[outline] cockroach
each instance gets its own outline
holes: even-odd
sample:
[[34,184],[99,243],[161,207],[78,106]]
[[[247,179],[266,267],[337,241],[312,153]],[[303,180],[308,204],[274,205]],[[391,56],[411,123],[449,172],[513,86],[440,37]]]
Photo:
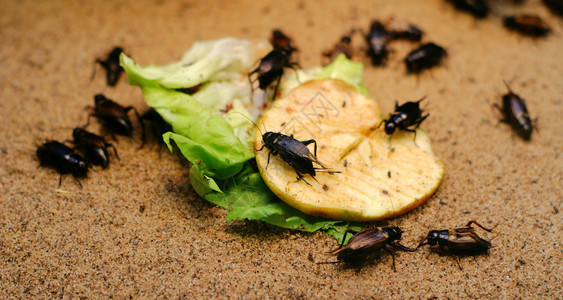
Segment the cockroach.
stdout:
[[[263,58],[261,59],[258,67],[249,73],[248,77],[252,91],[253,93],[253,83],[257,80],[259,83],[259,88],[264,90],[277,79],[274,91],[273,99],[275,99],[280,82],[284,72],[284,67],[294,68],[299,65],[295,62],[291,62],[291,55],[296,49],[292,47],[284,47],[282,48],[274,49]],[[251,77],[253,74],[257,74],[256,79],[252,80]]]
[[[347,263],[353,266],[360,267],[366,261],[369,256],[382,249],[390,253],[393,258],[393,268],[396,272],[394,251],[393,253],[392,249],[398,249],[410,252],[413,252],[417,250],[401,245],[399,241],[401,240],[403,231],[398,227],[376,227],[359,232],[352,230],[347,230],[344,236],[341,244],[339,248],[330,252],[331,254],[336,255],[337,261]],[[343,246],[348,233],[354,234],[350,239],[347,245]]]
[[408,73],[418,73],[425,69],[431,68],[439,64],[443,57],[447,56],[446,50],[440,46],[434,43],[427,43],[410,52],[404,60],[407,68]]
[[272,32],[271,43],[274,48],[274,49],[287,48],[291,48],[295,49],[292,44],[293,42],[291,38],[284,33],[279,29],[274,29]]
[[132,123],[128,115],[129,110],[134,111],[140,123],[142,131],[142,143],[140,148],[143,147],[145,140],[145,132],[144,125],[138,112],[133,106],[124,107],[112,100],[107,98],[102,94],[97,94],[95,97],[95,105],[91,114],[89,115],[87,124],[84,127],[88,126],[90,117],[93,116],[104,122],[105,124],[111,131],[121,135],[131,136],[133,129]]
[[[293,135],[288,136],[281,133],[267,132],[262,135],[262,137],[264,144],[256,151],[260,151],[265,147],[269,150],[267,166],[269,165],[270,159],[270,154],[275,156],[279,155],[281,159],[290,165],[294,169],[298,176],[298,180],[302,180],[306,183],[310,185],[303,177],[303,174],[309,174],[316,182],[316,172],[319,168],[313,167],[313,162],[321,166],[321,169],[326,169],[317,158],[317,142],[313,139],[304,141],[300,141],[294,138]],[[310,152],[310,151],[307,147],[310,143],[314,144],[314,154]],[[336,171],[327,171],[330,173],[340,173]]]
[[544,3],[551,11],[560,15],[563,16],[563,0],[543,0]]
[[79,154],[75,150],[60,142],[56,141],[48,141],[36,149],[36,154],[39,159],[41,166],[47,166],[56,169],[60,175],[59,182],[59,187],[61,186],[62,176],[69,173],[73,175],[73,176],[81,188],[82,187],[79,178],[86,178],[89,166],[88,162]]
[[[255,149],[255,151],[261,151],[265,147],[269,150],[266,168],[268,167],[271,155],[275,156],[279,155],[282,160],[292,167],[298,176],[298,180],[302,180],[309,185],[310,185],[303,177],[304,174],[309,174],[314,180],[318,182],[315,177],[317,172],[326,172],[330,174],[339,173],[341,172],[329,170],[321,163],[317,157],[317,142],[313,139],[302,141],[295,139],[292,134],[288,136],[284,134],[275,132],[268,131],[262,134],[263,145],[259,149]],[[233,112],[240,114],[249,120],[261,132],[260,128],[249,118],[245,115],[239,112]],[[314,153],[311,153],[307,145],[314,144]],[[319,164],[320,168],[314,168],[313,163]]]
[[381,22],[375,20],[371,22],[369,34],[364,37],[368,45],[368,50],[367,54],[371,59],[373,66],[379,66],[383,64],[386,60],[388,55],[388,51],[386,47],[389,38],[387,30]]
[[528,111],[525,102],[525,100],[513,92],[512,92],[510,88],[506,82],[504,82],[508,90],[507,94],[503,95],[502,100],[502,107],[495,103],[494,106],[500,111],[503,116],[502,122],[510,124],[513,128],[522,138],[526,140],[530,140],[533,129],[532,122],[528,114]]
[[332,49],[325,51],[321,54],[325,57],[327,57],[331,61],[335,59],[340,53],[344,54],[347,58],[351,59],[353,54],[353,50],[351,44],[351,37],[348,35],[344,35],[346,36],[341,37],[340,41],[334,45]]
[[504,26],[509,29],[514,30],[522,34],[531,36],[540,37],[545,36],[551,32],[549,25],[542,19],[539,16],[526,14],[514,16],[508,16],[503,19]]
[[489,9],[487,3],[483,0],[446,0],[452,3],[457,9],[465,11],[471,13],[474,17],[479,18],[484,18],[488,15]]
[[388,120],[384,120],[378,125],[378,129],[383,123],[385,124],[384,128],[387,135],[392,135],[395,131],[397,129],[403,130],[414,133],[414,137],[413,140],[416,140],[416,130],[407,128],[415,125],[417,129],[423,121],[429,116],[429,113],[423,116],[420,107],[420,102],[426,98],[424,97],[419,100],[415,102],[407,102],[399,106],[397,100],[395,106],[395,110],[390,116]]
[[422,39],[423,31],[414,25],[396,21],[389,24],[389,40],[396,40],[400,39],[410,41],[417,42]]
[[490,242],[478,236],[474,229],[471,225],[474,224],[486,231],[491,232],[493,230],[484,227],[475,221],[469,221],[464,227],[460,227],[441,230],[431,230],[425,239],[417,246],[417,250],[424,245],[428,245],[433,246],[438,245],[441,251],[445,251],[453,256],[456,260],[460,269],[462,269],[458,256],[475,255],[487,253],[491,246]]
[[107,56],[106,60],[96,59],[96,63],[100,64],[106,71],[106,81],[109,86],[115,86],[120,76],[124,69],[120,66],[120,60],[119,58],[123,50],[121,47],[115,47]]
[[106,168],[109,164],[109,155],[107,149],[111,147],[116,155],[117,159],[119,158],[116,148],[111,144],[106,142],[104,138],[100,136],[85,130],[81,128],[75,128],[73,131],[73,142],[76,148],[84,152],[85,157],[89,164],[103,166],[101,167]]

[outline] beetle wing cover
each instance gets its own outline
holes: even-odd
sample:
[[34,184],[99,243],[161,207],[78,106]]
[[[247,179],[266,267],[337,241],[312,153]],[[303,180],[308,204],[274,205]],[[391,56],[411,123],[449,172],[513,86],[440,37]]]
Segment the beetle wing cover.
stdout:
[[463,250],[475,248],[481,245],[483,239],[479,237],[477,233],[475,232],[474,228],[468,227],[459,227],[461,228],[456,228],[451,232],[448,240],[449,242],[449,248],[455,250]]
[[[434,193],[443,178],[444,165],[432,152],[429,138],[424,131],[417,129],[415,145],[413,133],[399,130],[391,136],[386,135],[383,128],[377,128],[383,119],[378,103],[360,93],[352,86],[334,79],[308,81],[296,88],[287,96],[274,102],[270,108],[263,113],[257,124],[259,128],[266,128],[270,131],[294,136],[298,141],[315,140],[317,144],[317,158],[327,170],[318,171],[315,178],[318,183],[309,185],[304,181],[296,179],[295,170],[278,156],[272,157],[268,166],[268,150],[256,151],[256,161],[261,174],[269,188],[281,199],[290,205],[308,214],[341,220],[358,221],[374,221],[398,216],[419,206]],[[262,137],[258,131],[255,137],[255,148],[260,149],[263,144]],[[310,175],[304,175],[306,181]],[[331,174],[330,171],[341,172]]]
[[332,254],[336,254],[340,253],[344,251],[359,251],[368,249],[373,248],[378,248],[382,247],[385,243],[388,237],[385,233],[380,230],[374,229],[376,230],[367,230],[354,235],[346,246],[339,248],[333,251]]

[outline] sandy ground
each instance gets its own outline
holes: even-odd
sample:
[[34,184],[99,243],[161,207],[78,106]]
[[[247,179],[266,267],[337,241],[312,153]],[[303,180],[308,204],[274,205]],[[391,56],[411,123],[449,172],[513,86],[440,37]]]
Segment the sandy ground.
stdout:
[[[0,17],[0,186],[0,298],[101,297],[156,297],[179,298],[197,296],[228,298],[478,298],[560,298],[563,293],[562,233],[563,134],[563,18],[550,13],[540,1],[526,1],[525,5],[498,7],[487,19],[478,21],[441,0],[351,1],[343,7],[339,1],[224,1],[154,1],[3,1]],[[496,228],[496,233],[482,235],[494,240],[490,255],[461,258],[462,271],[451,257],[438,255],[426,248],[416,253],[397,253],[397,272],[392,271],[391,256],[383,252],[358,271],[337,265],[315,263],[334,259],[325,253],[338,246],[333,238],[320,233],[310,234],[289,231],[254,222],[224,222],[226,212],[197,197],[189,183],[186,163],[153,143],[139,150],[140,132],[131,139],[120,137],[116,144],[121,160],[113,162],[107,170],[93,169],[81,189],[70,176],[65,176],[59,189],[57,172],[41,167],[34,153],[36,146],[47,139],[69,140],[72,128],[85,123],[94,94],[101,92],[121,103],[147,109],[139,89],[127,85],[124,77],[114,89],[106,86],[102,71],[90,81],[94,58],[104,56],[113,46],[122,45],[140,64],[163,64],[176,60],[194,41],[231,36],[243,38],[267,38],[273,28],[280,27],[294,38],[301,51],[299,59],[304,68],[321,63],[321,54],[353,26],[367,29],[370,19],[393,17],[416,24],[426,32],[424,40],[442,44],[450,54],[443,65],[419,76],[407,76],[401,60],[414,45],[397,41],[386,68],[366,67],[364,78],[368,90],[381,104],[384,111],[392,111],[395,100],[405,101],[427,96],[430,116],[421,126],[432,136],[434,152],[446,163],[446,175],[438,191],[425,205],[406,215],[377,225],[397,225],[405,230],[404,244],[415,245],[429,230],[458,226],[472,219]],[[506,92],[502,80],[509,82],[513,90],[525,98],[538,128],[529,143],[522,140],[506,125],[501,123],[491,106]],[[553,34],[545,39],[527,38],[502,28],[500,16],[508,12],[537,12],[553,27]],[[90,130],[100,130],[95,121]]]

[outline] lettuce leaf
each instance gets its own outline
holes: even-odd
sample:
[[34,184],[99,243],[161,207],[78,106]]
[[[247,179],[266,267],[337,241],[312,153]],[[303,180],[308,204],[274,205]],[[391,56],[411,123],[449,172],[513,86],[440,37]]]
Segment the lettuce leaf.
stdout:
[[[164,140],[172,152],[172,141],[191,164],[189,179],[195,191],[205,199],[228,210],[226,220],[258,220],[285,228],[310,232],[320,230],[340,240],[347,229],[360,230],[363,224],[328,219],[306,215],[277,198],[268,188],[257,171],[252,168],[249,160],[254,157],[252,139],[255,127],[251,120],[256,120],[264,103],[259,100],[267,97],[258,90],[252,96],[247,76],[254,64],[270,50],[271,46],[263,41],[250,41],[228,38],[211,41],[196,42],[184,55],[180,61],[163,66],[140,66],[123,53],[120,58],[131,85],[139,86],[148,105],[154,108],[174,130],[163,135]],[[361,80],[363,69],[362,64],[348,60],[343,54],[325,68],[318,67],[286,73],[280,86],[280,92],[285,95],[302,82],[312,79],[337,78],[352,84],[361,92],[368,94]],[[194,94],[186,94],[178,89],[199,87]],[[230,110],[225,112],[227,105]]]

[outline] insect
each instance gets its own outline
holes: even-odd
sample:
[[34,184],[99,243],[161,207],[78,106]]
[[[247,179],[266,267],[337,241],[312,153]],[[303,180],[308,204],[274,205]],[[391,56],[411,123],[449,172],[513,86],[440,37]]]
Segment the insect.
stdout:
[[142,143],[140,148],[143,147],[145,140],[145,132],[144,125],[136,109],[132,106],[124,107],[110,99],[106,98],[103,94],[97,94],[95,97],[95,104],[94,111],[89,115],[87,124],[83,127],[86,127],[89,123],[90,117],[93,116],[103,121],[111,131],[121,135],[131,136],[133,129],[132,123],[128,115],[129,110],[134,111],[140,123],[142,131]]
[[386,43],[388,42],[388,33],[384,25],[376,20],[371,23],[369,34],[364,37],[369,46],[367,54],[371,57],[372,65],[377,66],[381,65],[387,60],[388,51],[386,47]]
[[[249,73],[248,77],[253,93],[253,83],[257,80],[259,83],[259,88],[264,90],[277,79],[274,91],[273,99],[275,99],[277,92],[285,67],[294,68],[299,64],[290,61],[292,53],[297,49],[290,47],[284,47],[282,48],[274,49],[263,58],[261,60],[258,67]],[[252,80],[251,77],[253,74],[257,74],[256,79]]]
[[120,47],[115,47],[107,56],[106,60],[96,59],[96,63],[99,63],[106,71],[106,78],[107,84],[111,86],[115,86],[120,76],[123,71],[123,69],[120,65],[119,57],[124,50]]
[[[394,251],[390,250],[395,248],[409,252],[413,252],[417,250],[401,245],[399,241],[401,240],[403,231],[398,227],[378,227],[358,232],[351,230],[347,230],[343,238],[342,245],[337,249],[330,252],[332,254],[337,256],[337,262],[343,262],[355,266],[361,266],[366,260],[366,259],[377,251],[383,249],[391,254],[393,258],[393,268],[396,272]],[[345,246],[343,246],[347,233],[353,233],[354,235],[350,238],[349,243]]]
[[407,102],[399,106],[397,101],[395,105],[395,110],[393,114],[391,114],[388,120],[384,120],[378,125],[378,129],[384,122],[385,126],[384,128],[387,135],[392,135],[397,128],[403,130],[414,133],[414,137],[413,140],[416,140],[416,130],[407,128],[416,125],[417,129],[423,121],[429,116],[429,113],[423,116],[420,107],[420,102],[426,98],[424,97],[419,100],[415,102]]
[[272,31],[271,45],[272,44],[274,48],[274,49],[285,48],[292,48],[292,39],[281,31],[282,30],[276,29]]
[[335,58],[340,54],[343,53],[346,57],[350,59],[351,58],[353,54],[353,50],[351,44],[351,37],[348,35],[344,35],[346,36],[341,37],[340,41],[334,45],[332,49],[325,51],[321,54],[325,57],[326,57],[332,61]]
[[83,151],[85,157],[89,164],[103,166],[101,167],[106,168],[109,164],[109,157],[107,148],[112,147],[118,160],[119,158],[116,148],[111,144],[107,143],[104,138],[93,133],[87,131],[81,128],[75,128],[73,131],[73,137],[76,148]]
[[[316,170],[318,169],[313,167],[313,162],[321,166],[322,169],[327,169],[320,162],[317,157],[317,142],[313,139],[304,141],[300,141],[294,138],[293,135],[288,136],[281,133],[267,132],[262,135],[262,137],[264,144],[256,151],[260,151],[265,147],[269,150],[267,166],[269,164],[271,155],[279,155],[281,159],[290,165],[294,169],[298,176],[298,180],[302,180],[306,183],[310,185],[303,177],[303,174],[309,174],[316,182]],[[314,154],[310,152],[310,150],[306,146],[312,143],[314,144]],[[335,171],[328,171],[331,173],[339,173]]]
[[440,63],[443,57],[447,56],[446,50],[440,46],[439,46],[434,43],[427,43],[410,52],[404,60],[407,68],[408,73],[418,73],[425,69],[427,69],[437,65]]
[[491,243],[488,241],[478,236],[474,228],[470,226],[474,224],[486,231],[491,232],[493,230],[484,227],[475,221],[470,221],[463,227],[440,230],[431,230],[423,241],[415,248],[418,249],[424,245],[428,245],[433,246],[438,245],[440,250],[449,252],[456,260],[461,271],[462,268],[457,257],[460,255],[475,255],[485,253],[491,248]]
[[393,21],[389,26],[389,40],[394,40],[401,39],[416,42],[420,41],[423,35],[423,31],[414,25],[401,22]]
[[517,31],[525,35],[540,37],[545,36],[551,32],[549,25],[539,17],[534,15],[522,14],[523,15],[511,16],[505,17],[503,20],[504,26],[509,29]]
[[483,0],[449,0],[447,1],[452,2],[455,7],[460,10],[466,11],[470,13],[477,18],[484,18],[488,15],[489,9],[487,3]]
[[82,186],[78,178],[86,178],[89,166],[86,160],[73,149],[58,141],[48,141],[36,149],[36,154],[39,159],[41,166],[47,166],[56,169],[59,174],[60,172],[59,187],[61,186],[62,178],[63,174],[71,173],[81,188]]
[[528,111],[526,107],[525,100],[513,92],[512,92],[510,88],[506,82],[504,82],[508,90],[507,94],[503,95],[502,100],[502,107],[495,103],[494,106],[500,111],[503,116],[502,122],[510,124],[513,128],[522,138],[526,140],[530,140],[533,129],[532,122],[528,114]]

